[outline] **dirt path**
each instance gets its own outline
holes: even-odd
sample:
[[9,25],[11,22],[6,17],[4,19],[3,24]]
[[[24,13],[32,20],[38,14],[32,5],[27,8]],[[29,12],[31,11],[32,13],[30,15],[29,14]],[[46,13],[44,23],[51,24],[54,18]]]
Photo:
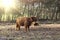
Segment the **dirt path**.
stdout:
[[24,32],[24,26],[23,28],[22,26],[20,31],[16,31],[15,29],[15,25],[0,25],[0,40],[60,40],[60,24],[40,24],[40,26],[31,26],[30,31],[31,32]]

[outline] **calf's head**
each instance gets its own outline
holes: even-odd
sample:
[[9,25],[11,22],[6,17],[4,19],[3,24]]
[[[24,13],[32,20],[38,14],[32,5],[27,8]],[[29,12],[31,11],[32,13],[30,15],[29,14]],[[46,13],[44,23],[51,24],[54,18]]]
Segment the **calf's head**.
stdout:
[[36,26],[40,24],[38,23],[37,22],[37,17],[31,17],[33,25]]

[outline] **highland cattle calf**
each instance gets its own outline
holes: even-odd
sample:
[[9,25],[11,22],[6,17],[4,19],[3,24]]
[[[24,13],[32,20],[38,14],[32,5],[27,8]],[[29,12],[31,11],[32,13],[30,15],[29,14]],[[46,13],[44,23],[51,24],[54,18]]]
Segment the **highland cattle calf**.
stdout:
[[21,18],[17,18],[16,21],[16,30],[20,30],[20,26],[24,26],[25,27],[25,31],[29,31],[29,27],[31,26],[32,22],[36,22],[37,20],[37,18],[35,17],[19,17]]

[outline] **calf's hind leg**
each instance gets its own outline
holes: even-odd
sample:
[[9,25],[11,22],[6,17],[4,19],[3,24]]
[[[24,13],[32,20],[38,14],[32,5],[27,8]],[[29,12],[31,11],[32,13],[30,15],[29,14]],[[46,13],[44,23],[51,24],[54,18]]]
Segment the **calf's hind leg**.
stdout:
[[16,24],[16,30],[20,30],[20,25],[18,24]]

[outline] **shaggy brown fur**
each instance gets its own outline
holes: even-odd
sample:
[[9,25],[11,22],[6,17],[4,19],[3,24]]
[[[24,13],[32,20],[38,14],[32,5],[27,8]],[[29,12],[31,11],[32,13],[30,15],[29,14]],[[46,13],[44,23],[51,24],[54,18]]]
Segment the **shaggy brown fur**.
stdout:
[[36,22],[37,21],[36,17],[19,17],[21,18],[17,18],[16,21],[16,30],[20,30],[20,26],[24,26],[25,27],[25,31],[28,31],[29,30],[29,26],[33,23],[31,22]]

